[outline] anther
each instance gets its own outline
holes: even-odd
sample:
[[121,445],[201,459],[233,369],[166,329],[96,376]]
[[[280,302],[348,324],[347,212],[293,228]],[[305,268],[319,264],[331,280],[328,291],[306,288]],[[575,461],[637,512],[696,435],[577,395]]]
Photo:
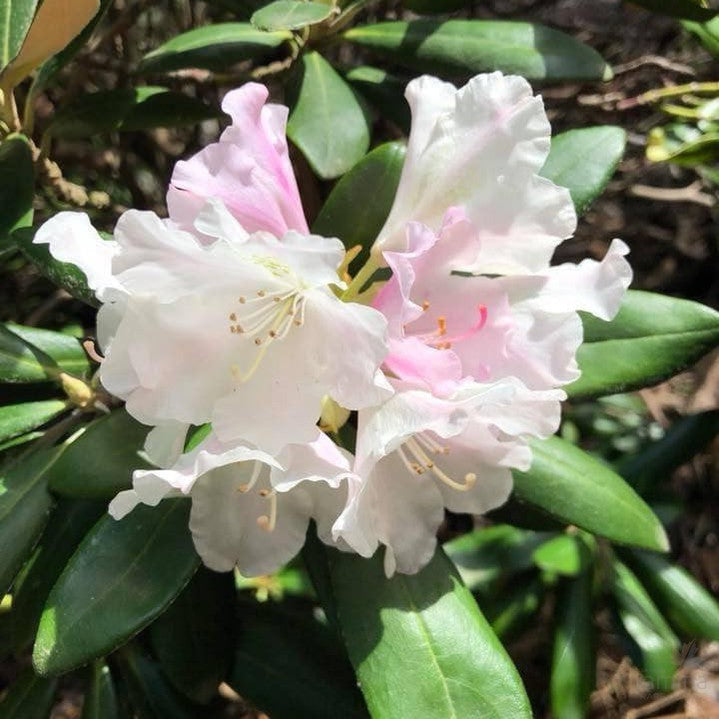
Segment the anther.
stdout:
[[246,303],[246,299],[244,296],[240,296],[238,300],[240,304],[244,304]]
[[428,300],[424,300],[422,304],[422,309],[423,311],[427,311],[428,310],[430,306],[430,302]]
[[446,323],[446,319],[443,315],[437,318],[438,332],[440,336],[444,336],[447,332]]
[[273,339],[277,336],[277,332],[274,330],[270,330],[269,335],[269,337]]
[[256,338],[255,337],[254,342],[256,346],[260,346],[262,343],[262,339],[260,338]]
[[257,296],[259,297],[263,297],[266,295],[266,291],[264,290],[261,290],[257,291]]
[[231,313],[229,316],[230,321],[235,322],[236,322],[237,318],[236,314],[235,313]]

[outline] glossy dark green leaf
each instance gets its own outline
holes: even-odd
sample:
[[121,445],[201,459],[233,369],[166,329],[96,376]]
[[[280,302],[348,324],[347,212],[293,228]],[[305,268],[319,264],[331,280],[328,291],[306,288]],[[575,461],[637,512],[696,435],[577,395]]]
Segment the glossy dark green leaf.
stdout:
[[88,685],[85,692],[81,719],[119,719],[120,715],[117,694],[110,669],[102,659],[94,662],[90,670]]
[[332,550],[330,557],[332,584],[343,637],[373,719],[408,719],[416,717],[472,717],[476,719],[530,719],[531,709],[517,671],[452,564],[442,550],[438,549],[430,563],[416,575],[397,574],[389,580],[384,574],[382,551],[369,560]]
[[139,455],[149,429],[132,418],[123,408],[92,422],[79,436],[72,439],[60,460],[54,464],[48,475],[49,488],[59,495],[90,499],[110,499],[120,491],[130,488],[133,470],[150,468],[150,464]]
[[293,35],[288,32],[276,32],[270,33],[259,31],[248,23],[223,23],[194,29],[173,38],[145,56],[138,71],[142,73],[161,73],[188,68],[201,68],[220,72],[226,71],[233,65],[241,61],[266,56],[276,50]]
[[57,683],[56,679],[39,677],[28,667],[9,688],[4,698],[0,703],[0,719],[48,719],[52,706]]
[[601,194],[608,183],[624,153],[626,142],[626,133],[622,128],[615,126],[597,126],[567,131],[552,138],[549,156],[540,174],[556,184],[569,189],[578,214],[582,214],[595,199]]
[[384,70],[369,66],[358,66],[345,73],[345,79],[365,98],[378,110],[381,117],[391,121],[406,134],[409,134],[411,119],[410,108],[404,96],[407,80],[390,74]]
[[207,703],[216,695],[219,684],[227,679],[232,663],[234,648],[235,608],[236,590],[232,573],[218,573],[201,567],[168,609],[149,628],[152,647],[164,672],[176,690],[198,703]]
[[236,691],[275,719],[364,719],[367,714],[351,668],[339,639],[313,617],[311,605],[300,605],[286,601],[280,604],[243,601],[238,608],[239,631],[233,671],[229,683]]
[[536,620],[536,614],[541,606],[544,593],[544,585],[539,579],[535,578],[529,581],[524,581],[512,587],[511,585],[498,597],[498,601],[490,607],[480,602],[480,607],[485,610],[492,629],[499,638],[504,642],[516,636],[531,622]]
[[577,354],[582,376],[564,389],[570,397],[590,397],[629,391],[657,383],[683,370],[719,344],[719,312],[695,302],[642,291],[628,291],[616,317],[611,322],[605,322],[590,315],[583,315],[585,339]]
[[472,0],[403,0],[403,5],[414,12],[420,14],[436,14],[453,12],[471,6]]
[[457,568],[464,583],[472,592],[489,593],[502,578],[532,567],[533,561],[533,551],[551,535],[519,529],[508,525],[496,525],[491,527],[480,529],[450,541],[444,545],[444,550]]
[[196,719],[206,714],[206,708],[192,704],[172,687],[157,663],[144,654],[136,643],[132,642],[120,649],[117,656],[124,680],[123,686],[134,710],[132,716],[138,719]]
[[257,28],[264,31],[295,30],[319,23],[328,18],[333,13],[332,4],[316,2],[309,0],[276,0],[256,11],[251,18],[251,23]]
[[714,597],[684,569],[670,562],[663,557],[652,553],[633,550],[623,550],[621,556],[636,573],[660,609],[678,631],[688,638],[704,638],[719,642],[719,605]]
[[321,235],[340,238],[348,250],[359,244],[363,249],[357,259],[358,264],[363,264],[375,239],[384,224],[392,205],[402,170],[406,149],[403,143],[391,142],[375,148],[338,181],[320,211],[312,227],[312,231]]
[[189,503],[182,499],[162,501],[158,507],[139,506],[120,522],[107,515],[100,520],[85,538],[71,558],[51,592],[43,611],[34,649],[33,660],[36,670],[45,676],[62,673],[108,653],[124,643],[164,611],[193,575],[199,563],[188,528]]
[[700,0],[631,0],[634,4],[639,5],[651,11],[672,17],[699,22],[705,22],[710,20],[717,15],[717,10],[708,7]]
[[88,287],[86,276],[79,268],[72,264],[59,261],[51,256],[48,244],[32,244],[36,228],[23,228],[14,231],[11,236],[12,241],[25,257],[33,263],[40,271],[44,275],[56,285],[66,290],[74,297],[94,307],[100,306],[94,292]]
[[591,559],[590,551],[584,541],[575,535],[569,534],[561,534],[544,542],[534,550],[532,556],[537,567],[545,571],[565,576],[576,576],[585,569]]
[[47,131],[57,138],[76,139],[107,132],[140,130],[161,127],[179,127],[222,116],[221,111],[182,93],[172,92],[160,87],[135,87],[137,88],[103,91],[81,95],[61,107],[54,115]]
[[68,408],[67,402],[62,400],[42,400],[44,401],[30,402],[0,407],[0,441],[4,441],[31,431],[55,418]]
[[287,127],[287,135],[302,152],[312,168],[321,179],[333,179],[343,174],[359,161],[368,150],[370,135],[368,114],[356,93],[317,51],[303,54],[301,64],[301,76],[293,89],[290,115]]
[[641,654],[642,669],[649,680],[663,691],[669,690],[677,667],[677,653],[680,643],[664,619],[649,595],[633,573],[622,562],[615,561],[614,566],[614,593],[618,606],[618,613],[625,630],[636,644]]
[[0,553],[0,596],[6,592],[45,526],[52,503],[51,497],[47,490],[46,475],[48,469],[61,453],[62,448],[54,448],[36,452],[28,456],[17,460],[5,468],[0,475],[0,545],[3,549]]
[[0,71],[18,54],[34,16],[38,0],[0,0]]
[[514,491],[518,497],[541,508],[551,515],[618,543],[665,551],[668,547],[668,541],[662,525],[647,505],[624,480],[607,466],[572,444],[557,437],[531,443],[533,458],[529,472],[514,472]]
[[44,604],[53,586],[80,542],[99,518],[107,509],[106,503],[68,500],[61,500],[53,510],[46,527],[30,560],[26,563],[13,586],[12,620],[10,634],[13,648],[16,652],[26,649],[34,639]]
[[571,80],[606,80],[612,77],[611,69],[596,51],[562,32],[537,24],[509,21],[459,20],[423,20],[385,22],[355,27],[344,33],[345,39],[388,59],[413,69],[439,74],[465,76],[492,70],[500,70],[509,74],[519,74],[529,79],[558,81]]
[[[31,213],[34,190],[34,169],[32,153],[27,139],[23,135],[13,134],[0,143],[0,240],[4,237],[26,217]],[[2,20],[0,20],[0,31],[2,31]]]
[[10,449],[32,441],[42,436],[45,433],[41,431],[37,431],[21,435],[0,443],[0,452]]
[[60,372],[66,372],[78,376],[84,375],[89,370],[89,362],[79,341],[72,337],[60,333],[3,322],[0,326],[0,382],[14,382],[21,383],[44,382],[50,379],[55,379]]
[[627,457],[617,465],[616,470],[643,494],[659,484],[665,479],[669,478],[674,469],[690,460],[719,434],[719,409],[679,418],[667,431],[664,437],[648,446],[638,453]]
[[594,686],[595,664],[594,636],[591,597],[591,579],[589,573],[584,572],[574,579],[567,581],[560,590],[555,613],[556,621],[550,687],[552,715],[555,719],[586,719],[590,695]]

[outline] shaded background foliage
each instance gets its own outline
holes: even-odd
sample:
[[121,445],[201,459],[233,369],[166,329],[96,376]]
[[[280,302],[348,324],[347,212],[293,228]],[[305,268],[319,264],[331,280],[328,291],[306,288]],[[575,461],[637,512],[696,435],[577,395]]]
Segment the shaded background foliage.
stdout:
[[[303,558],[276,576],[241,582],[242,604],[235,608],[233,582],[201,569],[175,601],[171,588],[146,618],[149,627],[109,658],[55,680],[38,679],[28,668],[35,623],[51,587],[50,605],[71,607],[72,585],[56,581],[64,563],[105,509],[101,497],[123,482],[141,439],[136,426],[118,413],[95,423],[95,456],[79,444],[87,476],[67,452],[52,468],[49,487],[62,495],[84,496],[82,501],[61,499],[62,514],[54,515],[31,561],[46,573],[26,565],[13,589],[13,610],[0,615],[0,647],[9,658],[0,665],[0,681],[15,688],[0,705],[0,716],[44,716],[55,702],[55,716],[79,717],[79,698],[85,694],[85,717],[125,716],[130,707],[141,717],[254,716],[254,704],[272,717],[367,716],[329,610],[329,625],[316,621],[326,561],[311,543]],[[519,668],[537,716],[580,717],[597,675],[590,716],[608,719],[661,700],[652,715],[684,712],[687,717],[711,717],[718,711],[719,613],[687,575],[655,565],[667,561],[626,549],[614,555],[608,541],[556,524],[515,501],[473,531],[469,517],[449,517],[443,530],[446,551]],[[288,68],[286,47],[271,48],[261,62],[166,74],[142,59],[172,37],[205,24],[248,20],[258,8],[249,0],[148,2],[115,0],[86,46],[36,99],[35,135],[46,137],[54,165],[45,165],[36,183],[35,224],[61,209],[83,207],[99,228],[110,231],[119,213],[130,206],[165,214],[164,193],[174,162],[215,139],[224,119],[213,119],[223,92],[254,77],[268,83],[275,99],[292,103],[298,87],[297,63]],[[668,121],[657,104],[636,101],[645,93],[665,85],[717,80],[717,61],[676,19],[613,0],[592,3],[492,0],[458,8],[452,17],[536,21],[574,36],[596,50],[614,69],[614,78],[605,82],[532,82],[544,96],[554,133],[595,125],[616,125],[627,130],[627,152],[604,193],[584,214],[575,239],[560,248],[560,261],[601,256],[613,235],[629,241],[636,287],[718,306],[715,154],[696,167],[647,160],[646,149],[651,132]],[[667,528],[674,558],[713,594],[719,591],[717,449],[719,370],[716,353],[671,381],[643,392],[569,403],[561,435],[613,464],[645,497]],[[82,335],[92,332],[93,311],[45,278],[23,254],[9,246],[0,250],[0,319]],[[407,112],[383,99],[378,113],[366,81],[374,75],[353,70],[354,86],[370,119],[371,146],[402,138]],[[189,127],[133,130],[164,107],[150,93],[138,121],[136,85],[157,85],[203,103],[186,105]],[[318,177],[300,151],[291,149],[309,222],[318,218],[335,180]],[[2,385],[3,405],[33,400],[48,419],[66,409],[43,385]],[[344,71],[367,63],[396,70],[356,44],[319,44],[322,54]],[[410,17],[407,9],[426,10],[430,0],[361,7],[361,24]],[[83,113],[72,107],[85,93],[113,91],[111,113],[107,95]],[[389,611],[401,609],[408,600],[395,586],[382,599]],[[161,510],[167,526],[183,524],[182,510],[170,504]],[[171,570],[189,578],[197,564],[186,555]],[[125,595],[102,610],[118,622]],[[348,648],[353,662],[362,662],[369,650],[361,645]],[[120,436],[130,456],[107,456]],[[85,627],[69,623],[68,647]],[[444,627],[448,640],[461,641],[460,628]],[[82,662],[65,655],[57,668],[63,670]],[[381,700],[366,697],[375,716],[381,716]],[[447,582],[441,558],[430,569]],[[109,119],[96,133],[100,107]],[[226,681],[221,698],[214,692],[220,679]],[[340,612],[352,596],[338,598]],[[376,567],[364,565],[369,581]],[[123,642],[107,639],[107,650]],[[401,79],[389,97],[401,93]]]

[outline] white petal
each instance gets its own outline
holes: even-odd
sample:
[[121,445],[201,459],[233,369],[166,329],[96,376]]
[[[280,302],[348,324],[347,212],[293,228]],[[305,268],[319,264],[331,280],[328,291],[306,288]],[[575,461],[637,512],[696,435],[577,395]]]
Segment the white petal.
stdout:
[[144,446],[144,450],[150,461],[157,466],[163,468],[169,468],[178,460],[183,451],[189,425],[184,423],[171,420],[154,427],[147,435]]

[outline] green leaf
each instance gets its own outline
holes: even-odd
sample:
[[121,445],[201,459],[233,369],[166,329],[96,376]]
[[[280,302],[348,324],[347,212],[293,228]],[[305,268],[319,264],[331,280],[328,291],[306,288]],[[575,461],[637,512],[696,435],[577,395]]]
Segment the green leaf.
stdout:
[[645,674],[656,687],[663,691],[668,691],[671,687],[673,677],[677,667],[677,651],[679,647],[679,641],[665,621],[649,595],[633,573],[617,560],[614,564],[614,594],[618,604],[618,612],[625,629],[640,650],[642,667]]
[[403,143],[391,142],[375,148],[338,181],[320,211],[311,230],[321,235],[340,238],[348,250],[359,244],[363,249],[357,259],[357,264],[363,264],[390,211],[403,167],[406,148]]
[[133,470],[151,468],[150,464],[139,455],[149,429],[132,418],[125,410],[121,409],[94,421],[78,436],[72,439],[59,461],[54,464],[48,474],[48,481],[51,491],[64,496],[91,499],[110,499],[120,491],[130,488]]
[[44,675],[63,673],[108,653],[124,643],[162,613],[187,583],[199,564],[188,529],[189,503],[181,499],[162,501],[158,507],[139,506],[120,522],[107,515],[96,524],[73,555],[50,593],[41,618],[33,655],[35,670]]
[[3,322],[0,326],[0,382],[26,383],[41,382],[57,378],[59,372],[65,372],[78,376],[84,376],[89,369],[89,363],[81,344],[77,339],[60,333]]
[[196,124],[205,120],[222,117],[221,111],[185,94],[169,91],[161,87],[136,87],[138,88],[103,91],[79,96],[56,111],[47,131],[55,137],[66,139],[78,139],[96,134],[117,131],[133,131],[161,127],[179,127]]
[[89,684],[86,690],[84,699],[81,719],[119,719],[120,715],[116,690],[110,670],[106,663],[102,659],[93,663],[90,671]]
[[358,66],[345,73],[345,79],[365,98],[379,111],[381,117],[392,122],[405,134],[409,134],[411,122],[411,115],[409,106],[404,96],[407,80],[390,74],[384,70],[369,66]]
[[716,16],[717,10],[706,7],[701,0],[630,0],[634,3],[654,12],[673,17],[700,22],[706,22]]
[[475,719],[530,719],[531,709],[517,671],[447,556],[439,549],[430,563],[416,575],[397,574],[389,580],[384,574],[382,551],[369,560],[332,550],[329,555],[332,584],[344,640],[373,719],[414,719],[418,717],[471,717]]
[[228,683],[241,695],[276,719],[364,719],[367,713],[341,642],[330,631],[313,617],[311,605],[302,606],[285,600],[281,603],[242,601],[238,609],[239,632],[233,671]]
[[715,18],[705,23],[701,23],[690,21],[683,21],[682,24],[685,29],[697,36],[704,47],[715,57],[719,57],[719,18]]
[[544,585],[536,578],[528,582],[523,582],[514,587],[510,587],[498,597],[498,602],[485,610],[492,629],[498,637],[505,642],[516,636],[532,621],[541,605],[544,594]]
[[667,431],[664,437],[646,447],[638,453],[627,457],[616,466],[617,471],[643,494],[655,487],[664,479],[668,478],[673,470],[690,460],[719,434],[719,410],[714,410],[680,418]]
[[18,460],[3,471],[0,477],[0,546],[4,549],[0,553],[0,595],[4,595],[39,537],[47,520],[52,501],[46,486],[46,472],[61,452],[62,447],[44,450]]
[[0,407],[0,441],[4,441],[31,431],[51,420],[68,409],[68,403],[62,400],[51,399],[47,400],[11,405]]
[[333,7],[330,3],[313,2],[309,0],[276,0],[256,11],[251,18],[251,23],[260,30],[268,31],[285,30],[294,30],[322,22],[333,13]]
[[403,0],[403,6],[419,14],[434,14],[455,12],[471,5],[471,0]]
[[199,68],[220,72],[227,71],[229,67],[241,61],[267,56],[292,37],[290,32],[278,32],[270,33],[259,31],[247,23],[222,23],[194,29],[173,38],[145,56],[140,65],[138,72],[145,74],[152,73],[164,73],[187,68]]
[[422,20],[387,22],[355,27],[344,33],[345,39],[411,69],[452,76],[465,76],[492,70],[500,70],[509,74],[519,74],[531,80],[607,80],[612,78],[612,70],[596,51],[562,32],[536,24],[523,22],[470,20]]
[[58,286],[66,290],[74,297],[94,307],[100,307],[95,294],[88,286],[86,276],[79,268],[72,264],[59,261],[51,256],[48,244],[34,244],[33,239],[37,228],[22,228],[14,231],[11,236],[12,240],[25,257],[45,276]]
[[576,576],[585,569],[591,560],[591,555],[585,542],[577,536],[569,534],[560,534],[545,542],[535,549],[532,556],[537,567],[545,571],[571,577]]
[[642,291],[628,291],[618,314],[613,320],[606,322],[583,313],[584,343],[579,349],[577,357],[583,376],[565,388],[571,398],[598,396],[628,391],[655,384],[679,372],[716,347],[719,342],[719,312],[698,303]]
[[591,576],[586,572],[573,579],[566,582],[560,591],[555,612],[556,622],[550,685],[552,716],[556,719],[585,719],[589,705],[590,694],[594,686],[595,666],[594,638],[591,596]]
[[166,611],[149,628],[152,647],[164,672],[176,690],[198,703],[207,703],[216,695],[219,684],[227,679],[232,663],[234,648],[235,608],[235,585],[232,573],[219,573],[200,567],[197,573]]
[[0,70],[6,67],[18,54],[32,22],[38,2],[38,0],[0,0]]
[[[13,134],[6,138],[0,145],[0,239],[4,239],[6,235],[32,213],[32,206],[34,191],[34,169],[32,153],[27,139],[23,135]],[[3,0],[0,0],[0,15],[2,12],[2,6]],[[2,20],[0,20],[0,30],[2,30]],[[10,1],[5,0],[6,5]]]
[[714,641],[719,641],[719,605],[714,597],[685,570],[656,554],[631,550],[623,550],[621,556],[635,572],[663,613],[678,630],[688,638],[704,638]]
[[626,133],[622,128],[615,126],[597,126],[567,131],[552,138],[550,153],[540,174],[556,184],[569,189],[578,214],[582,214],[603,191],[608,183],[624,153],[626,142]]
[[497,525],[480,529],[452,540],[444,545],[443,549],[457,568],[463,581],[472,592],[491,593],[503,578],[532,567],[533,561],[533,551],[547,539],[549,534],[523,530],[509,525]]
[[668,547],[668,541],[662,525],[646,504],[620,476],[598,460],[570,443],[557,437],[531,442],[533,456],[532,467],[526,472],[514,471],[514,491],[519,498],[541,508],[551,515],[618,543],[665,551]]
[[293,91],[290,116],[287,127],[287,135],[302,152],[312,168],[321,179],[332,179],[341,175],[348,170],[364,156],[369,146],[370,133],[369,122],[366,111],[356,93],[318,52],[313,51],[303,55],[301,63],[301,77]]
[[12,645],[16,652],[26,649],[34,639],[44,604],[53,586],[80,542],[107,508],[105,502],[93,502],[61,500],[51,513],[50,518],[35,551],[18,576],[13,587],[12,620],[10,634]]
[[47,719],[51,711],[56,687],[58,680],[39,677],[28,667],[10,687],[0,705],[0,719]]

